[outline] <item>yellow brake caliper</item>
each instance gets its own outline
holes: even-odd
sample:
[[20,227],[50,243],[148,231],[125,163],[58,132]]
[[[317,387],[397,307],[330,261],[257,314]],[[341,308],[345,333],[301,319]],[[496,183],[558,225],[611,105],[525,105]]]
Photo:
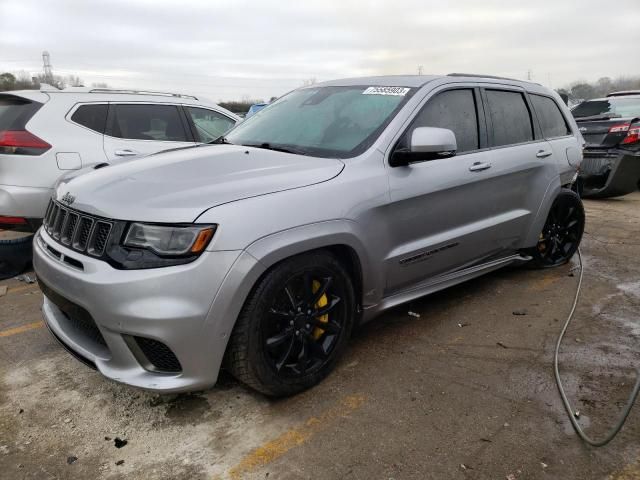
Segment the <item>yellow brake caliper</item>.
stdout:
[[543,233],[540,233],[539,241],[537,247],[539,252],[544,253],[546,250],[546,244]]
[[[315,306],[318,308],[322,308],[328,304],[328,299],[325,292],[319,299]],[[313,332],[313,335],[316,340],[320,338],[324,332],[324,330],[316,327]],[[312,287],[313,293],[317,292],[321,285],[319,281],[313,280]],[[325,314],[317,318],[319,321],[324,323],[328,323],[328,314]]]

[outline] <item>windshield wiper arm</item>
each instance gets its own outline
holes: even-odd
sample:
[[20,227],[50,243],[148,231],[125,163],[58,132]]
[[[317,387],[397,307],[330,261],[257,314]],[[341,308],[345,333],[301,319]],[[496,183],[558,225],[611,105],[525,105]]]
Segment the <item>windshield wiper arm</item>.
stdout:
[[280,152],[296,154],[301,155],[308,155],[308,153],[302,150],[283,145],[276,145],[264,142],[260,144],[243,144],[246,146],[276,151]]

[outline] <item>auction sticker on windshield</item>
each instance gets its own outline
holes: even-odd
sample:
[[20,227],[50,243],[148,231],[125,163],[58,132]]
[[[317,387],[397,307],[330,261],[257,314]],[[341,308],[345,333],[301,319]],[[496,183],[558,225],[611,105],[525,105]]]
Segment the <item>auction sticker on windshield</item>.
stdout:
[[382,95],[405,96],[409,92],[410,88],[402,87],[372,87],[367,88],[362,94],[369,95]]

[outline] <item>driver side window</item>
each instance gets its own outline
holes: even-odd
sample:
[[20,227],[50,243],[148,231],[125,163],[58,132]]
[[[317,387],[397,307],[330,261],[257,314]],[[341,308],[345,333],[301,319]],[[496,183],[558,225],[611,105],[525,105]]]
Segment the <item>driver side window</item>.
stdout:
[[416,127],[435,127],[448,129],[454,132],[456,138],[458,154],[479,149],[479,128],[476,101],[473,89],[472,88],[448,90],[438,94],[429,100],[415,118],[400,143],[398,147],[409,147],[411,134]]

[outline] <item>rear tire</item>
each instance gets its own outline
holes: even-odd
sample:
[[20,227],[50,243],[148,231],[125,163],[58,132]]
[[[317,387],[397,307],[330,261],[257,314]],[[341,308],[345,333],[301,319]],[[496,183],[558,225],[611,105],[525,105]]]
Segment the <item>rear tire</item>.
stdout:
[[577,250],[583,236],[585,221],[585,214],[582,202],[578,194],[571,190],[563,189],[554,200],[536,247],[529,249],[527,253],[532,256],[531,266],[535,268],[549,268],[559,266],[567,263]]
[[231,336],[225,359],[226,367],[237,379],[256,390],[270,396],[286,396],[296,394],[318,383],[330,373],[347,347],[356,314],[356,306],[354,289],[349,275],[337,258],[328,252],[318,251],[295,256],[283,261],[272,268],[257,282],[245,303]]
[[32,248],[33,234],[13,239],[0,239],[0,280],[13,277],[23,272],[30,263],[32,256]]

